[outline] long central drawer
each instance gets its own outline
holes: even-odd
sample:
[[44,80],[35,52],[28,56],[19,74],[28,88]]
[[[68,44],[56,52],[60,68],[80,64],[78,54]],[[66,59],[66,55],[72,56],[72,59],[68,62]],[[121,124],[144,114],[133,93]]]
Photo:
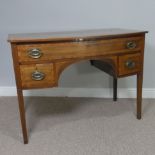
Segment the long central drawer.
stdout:
[[125,53],[130,51],[141,50],[143,39],[140,37],[129,37],[127,38],[123,38],[107,40],[86,41],[81,41],[79,40],[74,42],[64,43],[44,43],[34,44],[36,43],[30,44],[21,44],[17,46],[19,62],[36,62],[36,64],[38,60],[45,61],[53,60],[58,59],[72,58],[92,56],[96,56],[112,54],[119,53]]

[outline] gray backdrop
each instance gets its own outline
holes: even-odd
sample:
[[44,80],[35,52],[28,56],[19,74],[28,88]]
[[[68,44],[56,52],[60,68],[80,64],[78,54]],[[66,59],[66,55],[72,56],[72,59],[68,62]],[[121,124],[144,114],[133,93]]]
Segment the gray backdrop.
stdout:
[[[155,88],[155,74],[154,70],[155,66],[155,22],[154,18],[155,12],[155,0],[116,0],[118,1],[111,0],[105,1],[107,0],[43,0],[0,0],[0,87],[10,87],[15,86],[10,45],[7,41],[7,37],[8,33],[38,32],[43,32],[65,30],[91,29],[102,28],[126,28],[133,29],[148,30],[149,32],[146,37],[145,63],[144,68],[144,88]],[[92,67],[90,65],[88,61],[82,61],[69,67],[63,72],[60,81],[60,87],[76,87],[83,88],[83,87],[90,88],[106,88],[113,85],[111,84],[112,80],[111,77]],[[134,88],[136,83],[135,76],[133,77],[125,78],[119,80],[119,87],[124,88]]]

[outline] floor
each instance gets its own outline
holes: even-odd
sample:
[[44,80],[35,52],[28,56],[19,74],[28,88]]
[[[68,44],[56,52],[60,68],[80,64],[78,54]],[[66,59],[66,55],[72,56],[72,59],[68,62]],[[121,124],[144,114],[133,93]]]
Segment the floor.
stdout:
[[17,97],[0,97],[0,154],[3,155],[155,155],[155,99],[143,99],[143,113],[141,121],[136,119],[136,108],[135,99],[120,99],[116,102],[113,102],[112,99],[93,98],[69,98],[37,97],[25,98],[26,115],[27,119],[27,125],[29,132],[29,144],[25,145],[23,144],[18,110]]

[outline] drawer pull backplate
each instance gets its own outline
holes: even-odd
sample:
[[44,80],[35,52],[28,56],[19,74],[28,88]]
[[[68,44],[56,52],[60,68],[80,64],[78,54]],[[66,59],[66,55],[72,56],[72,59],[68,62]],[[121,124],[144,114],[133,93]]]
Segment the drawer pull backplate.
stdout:
[[136,63],[135,62],[131,60],[127,60],[125,63],[125,65],[128,69],[132,69],[135,68]]
[[32,72],[31,76],[33,80],[40,81],[44,79],[45,78],[45,74],[41,72],[36,70],[37,71]]
[[41,57],[42,55],[42,53],[40,49],[34,48],[35,49],[30,49],[28,52],[28,56],[34,59],[37,59]]
[[128,49],[132,49],[136,48],[137,44],[136,46],[136,42],[132,41],[131,41],[127,43],[126,46]]

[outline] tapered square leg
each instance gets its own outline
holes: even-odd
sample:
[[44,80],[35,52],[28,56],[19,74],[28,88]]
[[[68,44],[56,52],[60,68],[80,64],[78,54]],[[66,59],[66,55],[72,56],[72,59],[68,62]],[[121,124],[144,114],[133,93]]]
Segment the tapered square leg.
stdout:
[[19,107],[20,117],[22,129],[23,137],[24,144],[28,144],[28,140],[27,131],[26,124],[25,113],[25,109],[23,97],[23,91],[18,89],[17,88],[18,100]]
[[117,101],[117,78],[113,77],[113,101]]
[[137,119],[141,119],[142,107],[142,90],[143,78],[143,74],[142,73],[138,73],[137,76]]

